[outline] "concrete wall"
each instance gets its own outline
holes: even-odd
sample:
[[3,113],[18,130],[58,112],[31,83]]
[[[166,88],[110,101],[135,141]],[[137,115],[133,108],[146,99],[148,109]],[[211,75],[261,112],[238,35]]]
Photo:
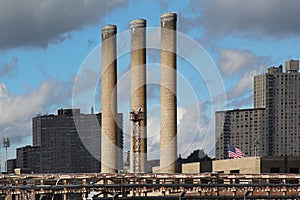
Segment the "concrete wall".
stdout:
[[221,160],[217,160],[213,161],[212,167],[212,171],[214,172],[227,173],[234,173],[233,170],[239,170],[239,173],[244,174],[242,173],[249,174],[258,174],[262,171],[260,170],[261,166],[261,162],[260,157],[245,157],[247,158],[233,159]]
[[[184,163],[181,165],[182,173],[203,173],[207,172],[230,173],[250,174],[271,173],[300,173],[300,157],[286,157],[288,158],[280,157],[270,156],[268,157],[248,157],[237,159],[218,160],[210,161],[198,162],[188,163]],[[161,172],[161,169],[158,167],[153,167],[153,173]]]
[[300,157],[286,157],[288,158],[271,156],[269,157],[262,157],[261,162],[261,172],[263,173],[299,173],[300,165]]
[[161,171],[160,170],[160,166],[154,166],[156,167],[152,167],[152,173],[160,173]]
[[198,173],[211,172],[212,170],[212,161],[206,161],[202,162],[186,163],[182,164],[182,173]]
[[188,163],[182,164],[182,173],[200,173],[200,164],[201,166],[200,162],[197,162],[193,163]]

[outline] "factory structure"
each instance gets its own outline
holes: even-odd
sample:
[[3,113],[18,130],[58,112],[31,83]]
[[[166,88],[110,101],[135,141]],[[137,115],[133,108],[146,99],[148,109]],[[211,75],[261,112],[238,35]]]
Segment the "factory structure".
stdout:
[[[130,86],[130,147],[129,160],[131,173],[144,173],[148,172],[161,173],[176,173],[183,172],[190,173],[213,172],[211,171],[234,173],[238,172],[259,173],[279,173],[283,172],[298,173],[300,168],[299,162],[300,158],[300,125],[299,121],[300,109],[300,86],[299,63],[298,59],[285,62],[285,73],[282,66],[268,68],[268,72],[254,77],[254,108],[217,111],[215,119],[216,149],[216,160],[206,159],[192,163],[177,157],[177,102],[176,98],[177,74],[176,46],[177,40],[176,28],[177,16],[174,12],[161,15],[161,41],[160,59],[161,63],[160,102],[160,161],[159,166],[149,169],[147,158],[147,121],[146,42],[146,19],[133,20],[130,24],[131,33]],[[58,115],[44,115],[33,117],[33,145],[17,149],[17,159],[8,160],[7,165],[10,170],[15,167],[35,169],[31,171],[42,173],[67,172],[89,172],[116,173],[123,168],[123,115],[117,112],[117,25],[107,25],[102,27],[102,113],[94,114],[81,114],[79,109],[64,109],[58,110]],[[229,157],[229,145],[239,148],[246,157],[238,161]],[[92,139],[92,147],[87,150],[83,144],[86,137]],[[91,149],[99,154],[92,155],[88,154]],[[78,117],[83,124],[76,125]],[[91,118],[96,119],[96,123],[91,124]],[[81,169],[73,167],[74,163]],[[84,134],[79,137],[80,131]],[[254,166],[253,170],[248,168]]]
[[[57,114],[38,115],[32,119],[33,131],[33,146],[28,146],[17,149],[17,158],[7,161],[7,169],[10,174],[14,168],[28,169],[37,174],[27,175],[4,174],[0,178],[1,184],[6,186],[0,190],[0,199],[88,199],[91,193],[94,199],[113,199],[121,197],[126,199],[137,197],[143,198],[184,199],[247,199],[295,199],[299,197],[300,167],[300,80],[298,59],[285,62],[285,73],[282,66],[268,68],[268,72],[254,77],[254,108],[217,111],[215,120],[216,148],[216,159],[212,159],[200,151],[194,151],[187,159],[177,158],[177,144],[176,57],[176,24],[177,16],[174,12],[161,15],[161,74],[160,97],[160,165],[152,168],[152,173],[148,173],[147,158],[147,129],[146,52],[146,19],[131,20],[131,54],[130,123],[130,174],[116,173],[123,168],[123,115],[117,112],[117,29],[115,25],[102,26],[102,113],[94,114],[92,109],[91,114],[82,114],[79,109],[59,109]],[[229,145],[239,148],[244,154],[245,158],[229,159]],[[90,147],[84,146],[85,142],[89,143]]]
[[[167,173],[176,173],[177,147],[177,111],[176,88],[176,27],[177,15],[174,13],[161,14],[161,94],[160,98],[161,104],[160,159],[160,164],[159,171]],[[147,154],[147,122],[146,71],[146,20],[142,19],[137,19],[130,22],[131,34],[131,62],[130,67],[131,71],[130,106],[131,133],[130,134],[130,172],[137,173],[146,172]],[[113,173],[117,172],[116,139],[116,124],[114,117],[117,111],[116,92],[117,63],[116,56],[116,47],[117,43],[116,39],[117,27],[114,25],[107,25],[102,27],[102,116],[101,164],[101,172],[106,173]]]
[[[17,158],[8,161],[8,171],[12,173],[14,168],[27,169],[35,173],[67,173],[90,172],[115,173],[123,168],[123,115],[117,112],[117,25],[106,25],[101,28],[102,44],[102,113],[81,114],[79,109],[59,109],[57,115],[51,114],[39,115],[33,118],[33,145],[17,149]],[[177,112],[176,89],[176,26],[177,16],[174,12],[161,15],[161,94],[160,99],[161,103],[160,162],[159,172],[176,173],[177,153]],[[131,61],[130,68],[131,72],[130,91],[130,121],[131,125],[130,132],[130,172],[135,173],[148,172],[152,170],[147,165],[147,128],[146,63],[146,20],[142,19],[131,20],[130,26],[131,30]],[[85,148],[87,138],[91,142]],[[92,155],[89,151],[98,152]]]

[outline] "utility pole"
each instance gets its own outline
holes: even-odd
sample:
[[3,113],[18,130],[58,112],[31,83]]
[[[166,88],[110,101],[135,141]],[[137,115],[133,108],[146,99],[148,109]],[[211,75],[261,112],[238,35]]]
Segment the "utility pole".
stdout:
[[7,150],[9,146],[10,148],[10,138],[8,137],[3,137],[3,146],[6,150],[6,154],[5,167],[5,172],[7,172],[7,165],[8,155],[8,151]]
[[141,172],[141,131],[141,121],[144,120],[144,114],[141,108],[138,109],[140,110],[130,112],[130,120],[132,121],[133,125],[133,160],[134,158],[133,165],[133,173],[137,173]]

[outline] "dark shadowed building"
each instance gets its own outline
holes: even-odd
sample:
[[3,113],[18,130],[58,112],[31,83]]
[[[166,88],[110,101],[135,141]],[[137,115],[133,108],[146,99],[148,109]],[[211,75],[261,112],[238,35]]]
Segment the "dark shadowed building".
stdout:
[[[80,109],[59,109],[57,115],[52,114],[48,115],[38,115],[32,119],[33,133],[33,146],[28,146],[20,148],[17,151],[16,167],[29,169],[35,173],[77,173],[100,172],[101,166],[100,162],[101,126],[101,113],[95,114],[84,114],[80,113]],[[122,124],[123,118],[122,114],[118,114],[117,118],[118,130],[117,134],[118,158],[118,168],[123,169],[123,158],[122,154],[123,146],[123,139]]]

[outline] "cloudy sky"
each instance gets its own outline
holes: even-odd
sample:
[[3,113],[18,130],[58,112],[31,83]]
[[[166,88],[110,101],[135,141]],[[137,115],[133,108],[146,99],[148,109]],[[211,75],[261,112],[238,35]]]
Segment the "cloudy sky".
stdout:
[[[118,76],[125,81],[119,85],[119,112],[124,112],[125,140],[128,140],[128,93],[128,88],[129,52],[130,45],[128,34],[130,20],[141,18],[147,19],[147,27],[160,27],[160,14],[175,11],[178,15],[178,29],[183,39],[178,40],[178,49],[181,53],[178,63],[178,77],[182,80],[178,84],[178,102],[179,152],[185,156],[195,149],[204,148],[207,153],[214,156],[214,132],[212,116],[215,110],[222,107],[224,103],[213,100],[217,95],[226,95],[226,109],[252,107],[253,98],[253,76],[265,72],[267,67],[279,65],[290,59],[299,59],[300,51],[300,3],[296,0],[254,0],[250,1],[234,0],[211,0],[207,1],[197,0],[184,1],[152,0],[143,1],[135,0],[40,0],[0,0],[0,137],[11,137],[12,146],[9,150],[9,158],[15,158],[15,148],[31,144],[31,118],[37,114],[55,113],[58,108],[69,108],[73,106],[74,98],[81,96],[75,107],[80,107],[84,113],[88,113],[91,106],[95,107],[96,112],[101,112],[101,58],[99,48],[101,37],[101,26],[108,24],[116,24],[121,35],[117,45],[123,53],[118,62]],[[150,48],[147,55],[148,69],[148,79],[151,83],[148,88],[149,149],[151,158],[157,158],[157,148],[159,144],[159,50]],[[153,44],[159,42],[159,33],[149,30],[147,40]],[[197,47],[187,46],[185,40],[195,42]],[[85,92],[93,90],[92,100]],[[76,81],[81,83],[75,90]],[[4,148],[0,149],[4,158]],[[197,55],[188,57],[188,53]]]

